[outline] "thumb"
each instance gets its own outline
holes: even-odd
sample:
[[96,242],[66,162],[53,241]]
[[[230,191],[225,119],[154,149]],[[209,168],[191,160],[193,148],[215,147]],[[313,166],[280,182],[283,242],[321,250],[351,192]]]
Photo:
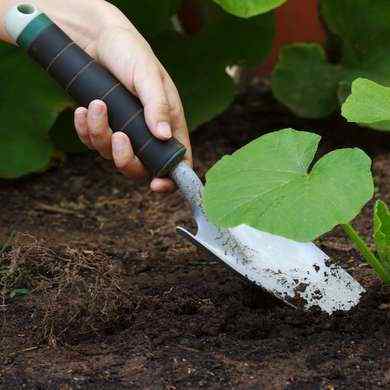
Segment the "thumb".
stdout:
[[133,82],[135,91],[144,106],[145,118],[147,124],[151,132],[158,138],[165,140],[172,138],[172,128],[170,114],[170,107],[168,99],[166,95],[163,80],[162,69],[156,64],[151,65],[143,66],[136,66],[134,73],[134,78]]

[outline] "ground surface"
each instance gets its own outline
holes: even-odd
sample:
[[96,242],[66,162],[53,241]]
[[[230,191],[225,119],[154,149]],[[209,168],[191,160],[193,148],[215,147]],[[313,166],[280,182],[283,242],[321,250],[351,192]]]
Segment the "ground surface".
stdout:
[[[53,169],[44,175],[15,183],[0,183],[0,242],[11,244],[3,246],[0,261],[0,343],[0,388],[106,389],[137,388],[166,389],[195,388],[284,389],[369,389],[390,388],[390,320],[389,299],[378,282],[338,229],[322,239],[321,246],[355,276],[369,291],[359,306],[348,314],[338,314],[333,317],[296,311],[249,287],[217,262],[206,260],[203,254],[176,236],[174,229],[177,224],[191,225],[190,212],[178,194],[163,196],[151,194],[145,185],[135,185],[113,172],[110,164],[94,156],[70,158],[62,167]],[[239,97],[231,109],[195,134],[193,138],[196,167],[201,174],[223,154],[229,153],[264,132],[285,127],[316,130],[324,136],[322,153],[340,146],[361,146],[373,157],[378,196],[390,202],[390,157],[389,136],[347,125],[340,119],[309,123],[292,117],[268,97],[260,97],[258,90]],[[372,203],[354,224],[361,232],[369,234]],[[20,287],[31,291],[26,297],[20,296]],[[12,290],[17,297],[8,298]]]

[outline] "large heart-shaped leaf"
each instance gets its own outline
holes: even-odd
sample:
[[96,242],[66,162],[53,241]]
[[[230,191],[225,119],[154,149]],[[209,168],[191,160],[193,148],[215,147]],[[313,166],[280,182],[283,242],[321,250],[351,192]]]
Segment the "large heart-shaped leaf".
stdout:
[[386,283],[390,283],[390,211],[386,204],[381,201],[377,201],[374,210],[374,239],[376,246],[377,251],[379,255],[381,263],[384,269],[389,276],[388,280],[385,280]]
[[359,78],[352,83],[352,92],[342,107],[342,115],[349,121],[368,125],[379,130],[390,128],[390,88],[378,84],[370,80]]
[[283,4],[287,0],[213,0],[218,4],[226,11],[232,14],[237,16],[246,18],[257,15],[265,13],[273,9],[278,7]]
[[[388,54],[390,50],[390,3],[386,0],[322,0],[320,4],[322,15],[329,29],[338,39],[333,41],[340,43],[341,58],[337,66],[328,62],[324,55],[323,49],[318,45],[294,45],[283,51],[280,61],[273,74],[273,90],[278,100],[285,104],[295,113],[304,117],[313,118],[325,117],[334,111],[347,97],[350,93],[351,83],[357,78],[361,77],[373,80],[386,86],[390,86],[390,58]],[[389,124],[383,123],[379,128],[383,130],[390,130]],[[286,77],[285,68],[290,65],[290,70]]]
[[49,131],[59,113],[74,103],[36,66],[22,54],[20,50],[1,44],[0,49],[1,66],[0,79],[0,131],[1,135],[0,150],[0,178],[15,178],[26,174],[43,170],[48,166],[54,151],[53,145],[48,136]]
[[286,129],[263,136],[247,145],[232,155],[223,157],[206,175],[207,181],[204,194],[204,206],[211,221],[221,227],[226,228],[246,224],[258,229],[300,241],[310,241],[331,230],[335,225],[349,223],[360,211],[363,206],[373,195],[373,182],[371,172],[371,159],[360,149],[343,149],[332,152],[323,157],[308,171],[317,149],[321,137],[315,134]]

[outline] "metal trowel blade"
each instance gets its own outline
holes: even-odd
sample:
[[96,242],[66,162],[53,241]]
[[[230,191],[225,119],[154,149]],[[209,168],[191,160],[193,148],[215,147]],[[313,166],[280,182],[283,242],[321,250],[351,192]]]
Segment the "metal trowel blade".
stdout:
[[208,221],[202,207],[201,199],[203,188],[201,181],[192,169],[185,164],[180,164],[172,174],[172,176],[191,205],[198,229],[196,235],[181,227],[177,228],[178,233],[223,262],[227,266],[251,282],[276,296],[290,305],[307,309],[318,307],[323,311],[331,314],[336,311],[347,311],[358,304],[362,295],[366,290],[341,267],[331,262],[329,257],[325,253],[312,243],[300,243],[275,235],[259,231],[251,227],[244,225],[231,229],[220,229]]

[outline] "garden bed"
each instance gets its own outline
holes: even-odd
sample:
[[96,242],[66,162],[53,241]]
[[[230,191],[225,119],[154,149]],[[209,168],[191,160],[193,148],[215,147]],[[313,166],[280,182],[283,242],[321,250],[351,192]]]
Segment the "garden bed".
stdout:
[[[333,389],[388,388],[390,384],[390,296],[383,291],[379,282],[338,228],[323,238],[318,245],[353,274],[368,291],[357,308],[348,313],[337,313],[332,317],[316,312],[304,313],[293,309],[247,285],[217,261],[208,261],[203,254],[175,234],[175,225],[191,226],[191,212],[177,192],[166,196],[149,193],[146,185],[133,184],[115,172],[109,163],[93,155],[71,157],[64,165],[43,175],[16,182],[1,182],[0,187],[0,243],[10,242],[1,255],[3,263],[15,267],[14,280],[7,280],[0,274],[3,285],[30,289],[30,294],[0,301],[0,388],[113,388],[197,388]],[[324,121],[305,121],[292,116],[258,87],[238,97],[229,110],[193,135],[196,169],[202,174],[222,155],[233,151],[265,132],[286,127],[319,132],[323,137],[321,154],[338,147],[353,146],[362,147],[373,159],[378,197],[390,202],[390,156],[389,137],[384,134],[349,125],[337,117]],[[370,237],[372,206],[371,202],[354,224],[360,232]]]

